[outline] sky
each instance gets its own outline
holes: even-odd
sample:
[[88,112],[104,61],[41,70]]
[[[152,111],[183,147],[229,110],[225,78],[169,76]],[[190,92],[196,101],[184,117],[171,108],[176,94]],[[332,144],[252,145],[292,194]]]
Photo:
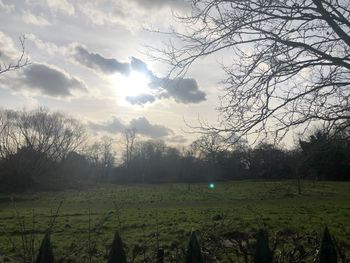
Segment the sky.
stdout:
[[126,128],[135,128],[138,135],[145,139],[160,139],[172,145],[188,145],[196,138],[188,124],[198,126],[199,120],[214,124],[217,120],[217,114],[219,83],[223,77],[223,73],[218,63],[219,57],[203,59],[194,64],[184,79],[167,78],[169,67],[152,58],[148,55],[150,47],[161,48],[168,39],[166,35],[152,32],[148,28],[167,32],[171,27],[178,28],[183,26],[175,21],[173,14],[186,14],[190,9],[185,0],[27,0],[0,0],[0,62],[5,64],[15,61],[19,57],[21,47],[19,37],[25,36],[25,48],[30,64],[21,69],[0,75],[0,107],[8,109],[34,109],[42,105],[50,110],[64,112],[80,120],[85,124],[89,133],[93,136],[107,136],[118,139]]

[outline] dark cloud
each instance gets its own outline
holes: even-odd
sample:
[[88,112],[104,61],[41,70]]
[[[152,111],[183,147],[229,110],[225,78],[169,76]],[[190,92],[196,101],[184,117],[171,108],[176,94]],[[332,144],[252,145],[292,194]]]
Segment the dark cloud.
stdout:
[[78,89],[85,90],[85,86],[81,81],[76,78],[69,75],[63,71],[49,66],[44,64],[33,64],[24,68],[23,75],[24,79],[24,83],[32,88],[41,90],[44,94],[54,96],[67,96],[71,95],[71,90]]
[[42,94],[54,97],[66,97],[71,96],[73,91],[87,91],[85,84],[77,78],[72,76],[60,69],[46,64],[33,63],[23,68],[23,70],[19,71],[15,74],[4,80],[4,86],[14,90],[24,90],[22,91],[35,90],[40,91]]
[[110,133],[119,133],[123,132],[126,128],[126,127],[118,118],[114,117],[112,117],[112,120],[104,123],[99,123],[89,122],[89,126],[92,130],[97,131],[104,131]]
[[136,96],[130,96],[125,99],[132,104],[136,104],[140,105],[154,102],[157,97],[157,99],[166,98],[173,98],[176,102],[185,104],[194,103],[199,103],[206,100],[206,96],[205,92],[201,91],[196,80],[192,78],[177,78],[173,79],[165,78],[159,78],[152,74],[150,77],[152,81],[148,86],[158,93],[157,95],[144,94]]
[[164,89],[164,92],[162,92],[162,97],[173,98],[176,102],[185,103],[185,104],[190,103],[199,103],[206,100],[206,95],[203,91],[199,90],[199,88],[196,80],[192,78],[180,78],[172,79],[164,78],[160,79],[158,78],[153,81],[150,85],[154,87],[160,87]]
[[97,70],[105,74],[110,74],[119,73],[124,75],[128,75],[131,70],[142,72],[149,75],[153,74],[148,68],[146,63],[139,59],[135,57],[131,57],[130,63],[121,62],[113,58],[107,58],[97,53],[93,53],[88,51],[85,47],[78,45],[73,48],[72,57],[79,63],[91,69]]
[[165,78],[160,78],[157,76],[150,70],[145,62],[135,57],[131,57],[130,63],[122,63],[115,59],[111,58],[106,58],[99,54],[95,53],[91,53],[82,46],[76,46],[74,49],[73,55],[76,61],[92,69],[97,70],[106,74],[112,74],[117,72],[124,75],[128,75],[131,70],[141,72],[148,76],[151,82],[149,85],[153,90],[154,94],[143,94],[135,96],[130,96],[126,97],[126,100],[133,105],[142,105],[148,103],[152,103],[156,101],[156,99],[171,98],[177,102],[186,104],[191,103],[199,103],[206,100],[206,94],[199,89],[197,81],[192,78],[177,78],[173,79]]
[[123,63],[118,61],[118,60],[111,58],[106,58],[101,55],[97,53],[91,53],[85,48],[81,46],[75,46],[74,50],[73,51],[73,57],[76,61],[85,66],[89,68],[94,69],[106,74],[120,73],[126,75],[130,72],[130,67],[129,63]]
[[148,136],[152,138],[159,138],[164,137],[172,133],[172,131],[168,128],[164,126],[160,125],[152,124],[144,117],[141,117],[137,119],[133,119],[129,124],[130,128],[135,128],[138,133]]
[[[20,70],[9,72],[1,81],[0,86],[11,90],[30,91],[38,91],[42,94],[54,97],[64,97],[71,96],[73,91],[87,91],[86,85],[79,79],[69,74],[61,69],[51,65],[39,63],[31,63]],[[0,31],[0,63],[7,64],[16,63],[22,53],[16,49],[12,40],[12,39]],[[24,58],[25,61],[26,56]]]
[[132,70],[138,71],[148,75],[148,76],[153,77],[154,75],[148,68],[147,64],[143,61],[135,57],[131,57],[131,61],[130,65]]
[[141,95],[133,96],[129,96],[125,98],[127,101],[133,105],[143,105],[149,103],[153,103],[156,99],[153,95],[147,94],[139,94]]
[[112,120],[102,123],[98,123],[90,122],[88,126],[95,131],[99,131],[111,133],[123,133],[126,129],[130,129],[132,128],[136,130],[137,134],[139,134],[153,138],[161,138],[173,134],[172,130],[162,125],[152,124],[144,117],[141,117],[136,119],[132,119],[129,124],[124,124],[117,118],[113,116]]

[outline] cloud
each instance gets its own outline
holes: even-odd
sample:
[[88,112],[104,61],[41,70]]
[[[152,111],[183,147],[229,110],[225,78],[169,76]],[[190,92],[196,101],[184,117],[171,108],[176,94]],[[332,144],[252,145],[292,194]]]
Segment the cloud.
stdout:
[[173,98],[177,102],[186,104],[189,103],[199,103],[206,100],[206,95],[203,91],[199,90],[199,88],[196,80],[192,78],[177,78],[173,79],[165,78],[156,78],[150,85],[153,87],[163,88],[164,90],[160,96],[168,98]]
[[152,124],[144,117],[140,117],[140,118],[132,120],[129,125],[131,128],[135,128],[137,133],[148,136],[152,138],[159,138],[164,137],[172,133],[172,131],[168,128],[164,126],[160,125]]
[[125,21],[130,19],[130,15],[127,15],[125,12],[126,7],[122,3],[118,1],[113,2],[108,2],[96,1],[90,1],[86,0],[79,3],[78,6],[79,11],[83,14],[95,25],[102,26],[108,24],[120,24],[126,26],[129,22]]
[[177,102],[186,104],[191,103],[199,103],[206,100],[206,96],[205,92],[201,91],[196,80],[192,78],[177,78],[173,79],[165,78],[160,78],[157,76],[150,70],[145,62],[135,57],[131,57],[129,63],[124,63],[112,58],[107,58],[97,53],[91,53],[84,47],[80,45],[76,45],[73,50],[73,58],[79,63],[89,68],[108,75],[109,74],[119,73],[123,75],[128,75],[132,71],[142,72],[150,78],[149,86],[154,94],[142,94],[135,96],[130,96],[126,97],[127,101],[134,105],[142,105],[148,103],[152,103],[156,101],[156,99],[171,98]]
[[118,60],[111,58],[106,58],[101,55],[97,53],[92,53],[82,46],[78,45],[76,45],[72,52],[73,54],[73,58],[79,63],[91,69],[97,70],[103,73],[107,74],[120,73],[125,75],[129,73],[130,71],[130,67],[129,63],[123,63],[118,61]]
[[10,63],[19,58],[20,54],[17,49],[16,49],[12,40],[12,39],[2,32],[0,30],[0,64],[1,66],[4,64]]
[[11,13],[13,10],[14,12],[15,6],[13,5],[4,4],[2,0],[0,0],[0,10],[3,10],[7,13]]
[[153,9],[165,7],[179,8],[183,8],[187,6],[188,5],[185,0],[131,0],[133,1],[138,4],[138,5],[147,9]]
[[75,9],[73,5],[66,0],[46,0],[49,8],[54,11],[58,11],[62,13],[69,14],[67,15],[72,15],[75,13]]
[[133,96],[127,96],[125,99],[130,103],[133,105],[143,105],[149,103],[153,103],[156,99],[153,95],[147,94],[139,94],[141,95]]
[[155,102],[157,98],[158,99],[167,98],[174,99],[176,102],[185,104],[194,103],[199,103],[206,100],[206,96],[205,92],[201,91],[199,88],[196,80],[192,78],[177,78],[173,79],[165,78],[159,78],[154,75],[150,75],[152,80],[149,84],[149,86],[156,94],[142,94],[135,96],[129,96],[125,99],[130,103],[134,105],[142,105]]
[[22,17],[24,22],[28,24],[30,24],[41,27],[46,26],[52,25],[45,19],[45,18],[41,16],[37,16],[31,13],[27,12],[26,11]]
[[45,11],[49,11],[54,14],[59,13],[71,16],[75,14],[75,9],[74,5],[71,0],[25,0],[27,6],[30,6],[33,11],[34,7],[36,9],[41,8],[39,9],[44,9]]
[[154,76],[152,72],[152,71],[149,70],[147,64],[143,61],[142,60],[135,57],[131,57],[131,59],[130,66],[132,70],[141,72],[146,74],[152,77]]
[[40,39],[34,34],[26,34],[26,39],[34,43],[35,46],[39,49],[46,51],[49,55],[53,55],[66,56],[71,48],[71,46],[59,46],[52,42],[50,42],[44,41]]
[[88,126],[93,130],[96,131],[102,131],[110,133],[121,133],[125,131],[127,127],[117,118],[113,116],[111,121],[108,121],[104,123],[99,123],[89,122]]
[[167,27],[167,21],[171,21],[172,17],[165,8],[169,7],[178,11],[186,10],[190,5],[184,0],[120,0],[116,1],[104,0],[83,0],[76,4],[77,8],[85,17],[91,23],[98,26],[111,25],[118,25],[131,32],[135,33],[140,31],[145,27],[150,27],[155,24],[159,27]]
[[6,87],[13,90],[26,91],[36,91],[43,95],[54,97],[66,97],[73,96],[73,93],[78,92],[86,92],[87,90],[86,86],[81,80],[76,77],[70,75],[66,72],[58,68],[51,65],[36,63],[28,65],[21,70],[15,72],[7,77],[2,81],[4,85],[1,87]]
[[180,135],[177,135],[173,136],[169,138],[167,138],[167,141],[173,143],[186,143],[188,141],[184,136]]
[[89,122],[88,126],[93,130],[99,132],[106,132],[115,134],[119,133],[123,133],[126,129],[135,129],[137,134],[138,134],[152,138],[162,138],[167,136],[173,134],[172,130],[162,125],[152,124],[144,117],[133,119],[127,124],[123,124],[117,117],[112,117],[111,120],[103,123],[99,123]]

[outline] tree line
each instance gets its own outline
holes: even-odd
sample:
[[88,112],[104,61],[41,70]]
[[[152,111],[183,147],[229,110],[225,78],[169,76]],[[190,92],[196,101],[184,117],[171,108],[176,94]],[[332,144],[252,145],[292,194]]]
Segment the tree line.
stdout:
[[62,113],[51,112],[42,107],[32,111],[20,110],[0,110],[0,191],[50,190],[84,186],[88,184],[109,183],[136,183],[207,182],[244,179],[261,179],[265,180],[293,178],[309,178],[323,180],[348,180],[350,168],[350,142],[349,131],[325,130],[319,129],[306,138],[300,139],[298,145],[292,150],[282,148],[270,143],[262,142],[253,147],[245,142],[228,143],[219,133],[209,132],[201,136],[190,145],[185,147],[173,147],[160,140],[140,140],[135,129],[126,130],[122,139],[123,147],[122,151],[123,159],[117,163],[112,138],[104,137],[97,142],[91,143],[83,124],[77,120]]

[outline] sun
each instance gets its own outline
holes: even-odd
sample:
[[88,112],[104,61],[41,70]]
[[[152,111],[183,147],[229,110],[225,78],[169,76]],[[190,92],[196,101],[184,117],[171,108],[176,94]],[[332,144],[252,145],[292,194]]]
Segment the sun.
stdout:
[[143,73],[135,71],[132,71],[129,75],[125,76],[122,76],[116,79],[115,80],[116,84],[118,87],[118,89],[124,97],[129,97],[136,96],[142,94],[148,94],[150,91],[149,85],[150,81],[149,77]]

